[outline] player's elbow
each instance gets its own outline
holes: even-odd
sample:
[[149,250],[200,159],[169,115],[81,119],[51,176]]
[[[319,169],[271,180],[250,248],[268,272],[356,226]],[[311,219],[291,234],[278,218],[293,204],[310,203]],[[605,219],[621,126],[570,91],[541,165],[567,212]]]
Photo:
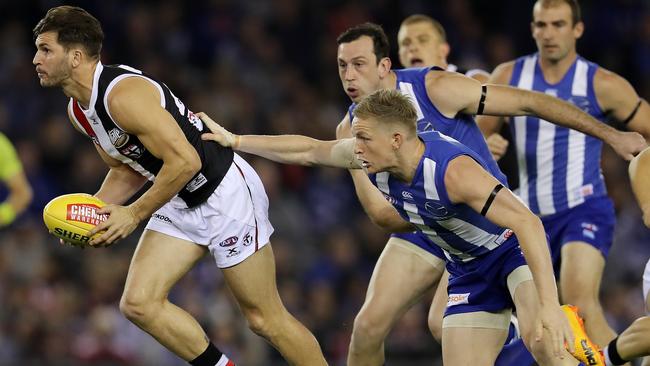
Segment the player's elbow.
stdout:
[[200,171],[202,167],[202,163],[196,151],[192,151],[187,153],[180,155],[179,156],[175,163],[176,166],[180,175],[191,177]]
[[526,208],[517,213],[516,225],[510,228],[517,234],[517,232],[525,230],[531,232],[545,232],[542,222],[539,217],[534,214]]

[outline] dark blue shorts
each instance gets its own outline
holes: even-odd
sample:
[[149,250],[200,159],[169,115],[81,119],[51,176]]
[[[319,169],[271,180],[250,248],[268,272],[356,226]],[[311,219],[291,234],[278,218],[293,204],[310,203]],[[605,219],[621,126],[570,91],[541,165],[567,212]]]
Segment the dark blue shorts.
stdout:
[[449,298],[445,316],[455,314],[483,311],[488,312],[496,312],[510,308],[515,308],[507,284],[507,279],[510,273],[519,267],[527,264],[516,237],[513,235],[499,247],[488,253],[467,263],[449,261],[446,268],[450,274],[448,288]]
[[551,254],[556,273],[559,269],[561,249],[566,243],[575,241],[584,242],[591,245],[600,251],[605,259],[613,242],[614,226],[616,221],[615,213],[612,201],[606,195],[589,199],[583,203],[568,210],[541,218],[546,232],[549,236],[549,242]]
[[395,233],[391,234],[391,237],[399,238],[407,241],[421,248],[435,256],[446,262],[447,260],[443,250],[430,239],[424,233],[417,231],[413,232],[403,233]]

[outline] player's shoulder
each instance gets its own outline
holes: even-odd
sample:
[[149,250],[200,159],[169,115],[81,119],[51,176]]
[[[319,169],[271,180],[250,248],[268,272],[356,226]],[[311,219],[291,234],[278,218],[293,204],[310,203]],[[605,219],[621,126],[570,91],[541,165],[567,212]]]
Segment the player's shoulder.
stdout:
[[605,89],[608,90],[615,89],[629,85],[629,82],[624,78],[618,74],[612,71],[605,68],[599,66],[596,71],[594,75],[594,85],[597,90]]
[[492,72],[489,81],[491,83],[507,84],[511,78],[516,65],[519,60],[520,59],[516,59],[502,63],[496,66]]

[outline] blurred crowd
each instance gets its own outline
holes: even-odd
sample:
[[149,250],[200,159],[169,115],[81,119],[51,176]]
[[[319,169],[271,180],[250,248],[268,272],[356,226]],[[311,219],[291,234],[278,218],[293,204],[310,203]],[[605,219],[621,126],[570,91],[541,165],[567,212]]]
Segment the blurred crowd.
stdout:
[[[349,103],[337,77],[335,37],[348,27],[368,20],[383,25],[394,46],[398,25],[404,17],[417,12],[433,16],[445,26],[452,49],[450,61],[465,68],[476,67],[490,70],[498,64],[535,50],[529,28],[533,0],[449,0],[309,1],[291,0],[99,1],[67,2],[84,7],[102,22],[106,36],[101,60],[106,64],[126,63],[162,80],[194,111],[204,111],[233,132],[269,134],[296,133],[330,140]],[[120,316],[118,302],[138,233],[107,249],[81,249],[61,246],[47,233],[41,219],[42,208],[51,198],[67,192],[96,192],[107,170],[92,145],[70,126],[66,117],[66,97],[58,90],[42,90],[31,62],[34,51],[31,29],[49,8],[63,3],[52,0],[27,0],[0,3],[0,130],[14,141],[36,196],[27,215],[0,232],[0,365],[181,365],[185,364]],[[246,155],[263,180],[270,200],[270,216],[276,230],[271,239],[277,263],[278,286],[286,307],[315,333],[331,365],[343,365],[355,315],[361,306],[372,268],[389,234],[373,226],[360,209],[347,171],[283,166]],[[626,177],[627,164],[606,150],[602,167],[619,216],[614,244],[605,273],[601,294],[608,319],[615,328],[621,330],[644,311],[640,282],[644,263],[650,255],[650,231],[644,228]],[[646,0],[590,0],[581,3],[587,31],[577,47],[581,55],[628,78],[642,96],[650,99],[650,3]],[[172,292],[171,299],[197,317],[216,344],[242,365],[282,365],[281,357],[248,329],[210,256],[185,277]],[[405,315],[388,338],[386,346],[388,365],[431,365],[441,353],[425,327],[430,295]]]

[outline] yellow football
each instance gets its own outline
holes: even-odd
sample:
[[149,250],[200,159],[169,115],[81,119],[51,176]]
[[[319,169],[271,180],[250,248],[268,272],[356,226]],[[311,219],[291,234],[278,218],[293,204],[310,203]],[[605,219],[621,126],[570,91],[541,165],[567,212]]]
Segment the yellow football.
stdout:
[[[45,207],[43,211],[43,220],[50,233],[59,238],[76,246],[86,246],[92,238],[88,236],[88,232],[97,225],[106,220],[108,216],[97,214],[97,210],[106,205],[103,201],[91,195],[83,193],[73,193],[59,196],[51,200]],[[96,233],[93,238],[100,236],[104,232]]]

